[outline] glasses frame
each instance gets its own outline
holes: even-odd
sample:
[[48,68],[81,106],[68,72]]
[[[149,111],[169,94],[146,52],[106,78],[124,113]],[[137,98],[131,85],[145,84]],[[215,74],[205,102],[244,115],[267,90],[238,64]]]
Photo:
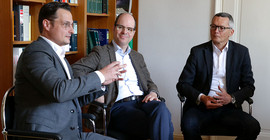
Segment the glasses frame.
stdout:
[[[69,21],[65,21],[65,22],[59,24],[66,30],[69,30],[70,28],[74,29],[74,23],[70,23]],[[57,21],[49,19],[47,20],[51,22],[51,24],[53,24]],[[60,22],[60,21],[59,20],[59,22]]]
[[227,29],[232,29],[232,27],[216,26],[218,25],[212,24],[210,26],[211,31],[212,30],[216,30],[217,28],[219,32],[222,32]]
[[131,33],[135,31],[135,28],[130,27],[126,27],[120,24],[116,24],[115,26],[118,31],[123,31],[121,30],[127,29],[128,32]]

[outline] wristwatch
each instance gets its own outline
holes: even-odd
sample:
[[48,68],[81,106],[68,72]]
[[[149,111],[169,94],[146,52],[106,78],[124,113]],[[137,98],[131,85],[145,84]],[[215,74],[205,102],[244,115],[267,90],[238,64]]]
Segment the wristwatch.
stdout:
[[231,96],[231,100],[232,98],[231,103],[234,104],[235,104],[236,100],[234,96],[232,94]]

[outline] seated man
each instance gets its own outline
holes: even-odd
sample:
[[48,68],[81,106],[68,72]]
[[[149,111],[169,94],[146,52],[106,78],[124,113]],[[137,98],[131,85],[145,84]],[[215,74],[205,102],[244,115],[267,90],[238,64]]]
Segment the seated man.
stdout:
[[102,68],[113,61],[118,61],[126,65],[126,73],[121,77],[124,81],[114,82],[106,87],[109,93],[105,95],[105,103],[108,105],[110,118],[106,120],[110,120],[108,131],[115,130],[134,136],[144,138],[149,137],[154,140],[173,140],[173,126],[171,120],[171,115],[164,102],[159,101],[158,89],[151,79],[142,55],[135,51],[130,49],[128,45],[135,33],[135,20],[133,16],[127,13],[119,15],[116,19],[113,32],[114,36],[112,43],[104,46],[96,46],[87,57],[83,58],[71,66],[73,67],[74,74],[78,76],[88,74],[88,73]]
[[15,116],[14,129],[19,130],[25,130],[49,132],[59,133],[64,140],[80,140],[113,139],[111,138],[94,133],[88,133],[82,132],[82,115],[81,106],[88,104],[97,98],[105,94],[105,92],[101,89],[102,85],[106,85],[118,79],[119,70],[123,68],[119,62],[114,62],[100,70],[74,79],[72,70],[65,58],[65,51],[64,46],[70,43],[70,37],[74,31],[72,26],[73,22],[69,5],[65,3],[52,2],[44,5],[40,10],[38,22],[39,22],[39,29],[41,34],[39,38],[28,46],[26,48],[19,59],[16,73],[15,94]]
[[251,63],[248,49],[244,46],[229,40],[229,37],[233,35],[234,32],[233,27],[233,19],[231,15],[227,13],[218,13],[213,18],[210,27],[211,41],[205,43],[192,48],[184,68],[177,84],[177,89],[179,93],[187,98],[187,100],[184,106],[184,114],[182,120],[181,127],[185,140],[199,140],[201,139],[200,135],[203,130],[216,130],[212,126],[214,125],[237,133],[237,140],[256,140],[257,136],[260,132],[260,124],[256,119],[242,110],[241,105],[246,98],[253,96],[255,88],[254,85],[253,73],[251,69]]

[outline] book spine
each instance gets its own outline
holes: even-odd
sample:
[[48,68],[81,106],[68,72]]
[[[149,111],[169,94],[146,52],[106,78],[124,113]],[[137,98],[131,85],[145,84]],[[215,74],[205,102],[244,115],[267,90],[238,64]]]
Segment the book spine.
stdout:
[[18,5],[14,5],[13,9],[14,13],[14,41],[19,41],[19,12],[18,7],[19,9]]
[[23,41],[29,41],[29,6],[27,5],[23,5]]
[[74,34],[71,35],[70,42],[70,47],[71,45],[70,51],[77,51],[77,21],[73,21]]
[[102,13],[107,14],[108,14],[108,0],[102,0]]
[[23,34],[24,36],[23,31],[23,5],[19,5],[19,14],[20,12],[19,21],[19,38],[20,36],[19,41],[23,41],[24,39],[24,38]]

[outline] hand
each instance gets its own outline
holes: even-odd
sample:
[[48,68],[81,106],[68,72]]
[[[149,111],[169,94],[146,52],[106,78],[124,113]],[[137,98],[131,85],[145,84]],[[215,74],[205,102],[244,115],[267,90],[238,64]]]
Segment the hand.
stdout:
[[155,92],[151,92],[147,95],[146,95],[142,101],[143,102],[147,103],[149,101],[156,100],[157,101],[161,101],[157,98],[157,94]]
[[114,62],[113,62],[100,70],[99,71],[104,75],[105,79],[105,81],[101,84],[106,85],[107,85],[115,81],[119,80],[123,80],[124,79],[117,77],[120,76],[121,76],[121,74],[126,72],[126,70],[119,71],[122,69],[127,66],[124,64],[125,65],[120,65],[120,62],[116,61]]
[[220,107],[223,106],[220,102],[219,104],[216,99],[210,96],[202,95],[200,99],[205,105],[207,109],[215,109]]
[[217,92],[215,93],[219,96],[214,96],[214,98],[218,101],[216,102],[220,103],[224,105],[228,105],[227,104],[231,103],[232,98],[231,95],[228,94],[225,89],[224,89],[219,86],[218,87],[221,92]]

